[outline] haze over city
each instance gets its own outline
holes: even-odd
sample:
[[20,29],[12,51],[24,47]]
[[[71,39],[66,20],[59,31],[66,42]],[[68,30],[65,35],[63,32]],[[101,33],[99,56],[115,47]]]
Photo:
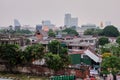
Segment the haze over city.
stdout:
[[92,23],[98,25],[100,25],[101,20],[103,23],[107,21],[109,21],[114,25],[118,27],[119,25],[120,27],[120,9],[119,11],[120,4],[119,6],[120,1],[118,0],[0,0],[0,26],[6,26],[13,25],[13,23],[14,19],[18,19],[20,21],[21,25],[26,25],[26,24],[31,26],[35,26],[36,24],[40,24],[42,20],[49,20],[54,24],[59,27],[60,26],[64,25],[64,16],[66,13],[70,13],[73,17],[78,17],[79,20],[78,24],[80,25],[88,23]]

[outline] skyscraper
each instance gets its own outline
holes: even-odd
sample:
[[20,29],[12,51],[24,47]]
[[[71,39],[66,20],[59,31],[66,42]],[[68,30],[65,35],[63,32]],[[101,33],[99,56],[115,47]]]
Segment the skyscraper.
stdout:
[[42,30],[42,25],[36,25],[36,31]]
[[42,26],[43,30],[45,30],[54,29],[55,27],[55,25],[50,22],[52,21],[48,20],[44,20],[43,22],[42,20]]
[[71,23],[71,14],[65,14],[64,22],[64,26],[68,27],[72,26],[70,25]]
[[15,31],[20,30],[21,26],[18,20],[16,19],[14,19],[14,25],[15,29],[14,27]]
[[75,18],[71,17],[71,14],[65,14],[64,21],[64,26],[69,27],[76,26],[77,28],[78,24],[78,18]]

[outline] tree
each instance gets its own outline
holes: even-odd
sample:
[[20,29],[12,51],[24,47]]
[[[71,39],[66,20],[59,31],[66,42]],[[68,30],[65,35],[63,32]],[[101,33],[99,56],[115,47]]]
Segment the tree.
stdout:
[[9,44],[5,45],[0,45],[0,58],[3,60],[7,61],[9,63],[5,63],[5,65],[8,70],[8,71],[12,72],[12,68],[13,68],[19,64],[22,63],[20,58],[19,53],[20,51],[18,46],[13,44]]
[[115,56],[120,57],[120,49],[119,45],[115,43],[114,44],[108,43],[110,44],[104,44],[106,45],[102,46],[100,50],[102,54],[105,53],[110,53]]
[[67,28],[61,31],[63,32],[67,32],[67,34],[68,34],[77,35],[75,36],[79,35],[77,31],[75,29],[71,28]]
[[97,29],[91,28],[93,29],[88,29],[84,31],[84,35],[102,35],[102,31],[104,30],[100,29]]
[[60,53],[60,49],[61,47],[60,42],[56,40],[52,40],[48,45],[48,48],[49,52],[53,53],[54,54],[59,54]]
[[18,30],[14,33],[19,34],[29,34],[33,33],[29,30],[27,30],[21,29],[23,30]]
[[52,29],[51,28],[48,32],[48,36],[51,37],[55,37],[55,31],[54,33]]
[[110,53],[103,53],[102,56],[102,58],[104,58],[112,56],[112,54]]
[[116,41],[120,46],[120,35],[119,37],[117,37]]
[[106,74],[104,73],[108,74],[111,73],[115,75],[117,72],[118,74],[118,72],[120,69],[120,58],[119,58],[115,56],[112,56],[104,58],[101,64],[102,70],[103,68],[103,73]]
[[23,59],[24,59],[26,63],[30,63],[31,65],[31,62],[35,60],[42,59],[44,55],[44,47],[40,44],[33,44],[35,45],[27,46],[26,48],[24,52],[23,51],[24,55],[23,53]]
[[115,26],[111,25],[110,26],[106,26],[103,30],[103,35],[109,37],[115,37],[119,36],[119,32],[117,28]]
[[59,54],[56,54],[48,53],[46,54],[45,55],[45,60],[47,67],[54,70],[55,72],[63,68],[62,61],[61,60],[61,56],[60,58]]
[[93,35],[93,30],[95,29],[88,29],[84,31],[84,35]]
[[63,47],[62,47],[61,43],[57,40],[53,40],[48,44],[48,48],[49,52],[53,53],[54,54],[67,54],[68,52],[67,48]]
[[[68,66],[71,62],[71,60],[68,54],[68,52],[67,48],[63,47],[62,46],[60,42],[56,40],[51,41],[48,45],[48,48],[50,53],[49,53],[46,55],[50,57],[51,58],[50,56],[56,56],[54,55],[56,55],[60,57],[60,62],[58,62],[58,66],[59,66],[57,70],[61,70],[59,69],[64,68]],[[52,62],[55,62],[54,61],[53,57],[52,57],[53,58],[49,60]],[[46,64],[52,66],[53,66],[52,63],[51,64],[51,65],[47,62]],[[49,58],[45,58],[47,59]],[[56,59],[56,61],[57,61],[57,60]],[[53,63],[53,64],[54,64],[55,63]],[[55,69],[55,71],[56,71],[56,70]]]
[[109,39],[106,37],[101,37],[100,39],[99,37],[98,44],[103,46],[104,45],[109,43]]

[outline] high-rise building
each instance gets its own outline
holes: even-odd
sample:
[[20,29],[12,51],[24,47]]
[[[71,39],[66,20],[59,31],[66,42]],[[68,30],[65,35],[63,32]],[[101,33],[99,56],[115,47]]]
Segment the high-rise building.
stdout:
[[78,33],[83,35],[85,30],[90,29],[97,29],[98,27],[94,24],[83,24],[85,25],[80,25],[82,26],[78,29],[76,29]]
[[71,27],[74,26],[76,26],[77,28],[78,24],[78,18],[71,18]]
[[18,20],[16,19],[14,19],[14,25],[15,29],[14,27],[15,31],[17,30],[20,30],[21,26]]
[[71,14],[65,14],[64,22],[64,26],[69,27],[71,26]]
[[43,22],[42,20],[42,25],[43,31],[45,28],[45,32],[46,31],[50,29],[54,29],[55,27],[55,25],[50,23],[52,22],[49,20],[44,20]]
[[42,25],[36,25],[36,31],[42,30]]
[[75,18],[71,17],[71,14],[65,14],[64,21],[64,26],[69,27],[76,26],[77,28],[78,24],[78,18]]

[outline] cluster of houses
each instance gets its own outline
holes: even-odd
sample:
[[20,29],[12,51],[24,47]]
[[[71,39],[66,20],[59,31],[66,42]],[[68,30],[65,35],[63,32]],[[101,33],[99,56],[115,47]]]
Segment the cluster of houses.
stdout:
[[[71,57],[71,62],[72,60],[71,66],[78,67],[82,64],[96,66],[94,65],[99,65],[101,61],[102,60],[100,55],[97,52],[96,54],[96,49],[98,38],[99,37],[87,36],[79,36],[79,37],[67,35],[63,37],[50,38],[47,33],[48,32],[46,32],[42,30],[38,30],[40,31],[36,31],[34,35],[24,36],[26,35],[22,36],[17,36],[9,34],[0,34],[0,44],[17,44],[21,46],[22,47],[26,46],[26,40],[29,39],[30,43],[31,44],[35,44],[39,43],[44,45],[46,47],[46,51],[48,50],[47,46],[50,41],[56,39],[60,41],[62,45],[66,47],[67,49],[68,47],[68,53]],[[114,38],[110,38],[110,40],[111,42],[115,42],[116,39]]]

